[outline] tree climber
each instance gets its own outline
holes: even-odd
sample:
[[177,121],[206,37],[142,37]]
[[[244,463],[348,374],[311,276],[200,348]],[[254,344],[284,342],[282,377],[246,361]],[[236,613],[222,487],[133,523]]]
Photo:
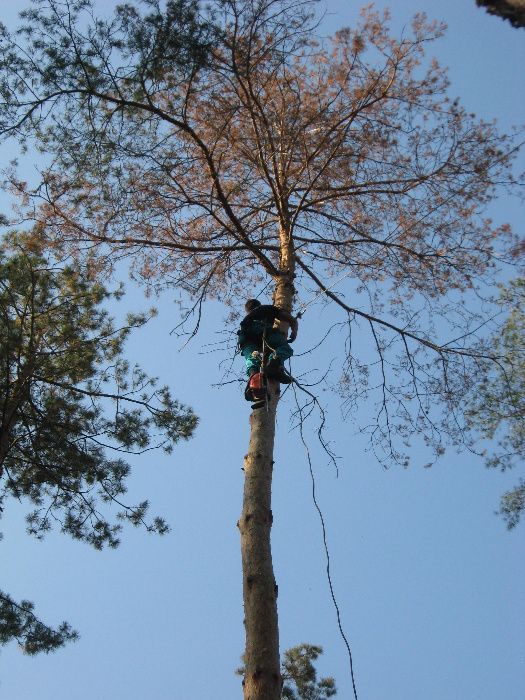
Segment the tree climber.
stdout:
[[[298,328],[298,320],[289,313],[273,305],[263,305],[256,299],[249,299],[244,306],[247,314],[241,323],[238,333],[238,344],[246,363],[246,372],[249,378],[253,375],[260,372],[262,359],[264,350],[263,341],[270,352],[268,362],[264,370],[266,377],[288,385],[292,380],[282,363],[292,355],[293,351],[289,344],[296,339]],[[278,328],[274,328],[274,322],[278,320],[288,324],[291,331],[288,343],[286,337]]]

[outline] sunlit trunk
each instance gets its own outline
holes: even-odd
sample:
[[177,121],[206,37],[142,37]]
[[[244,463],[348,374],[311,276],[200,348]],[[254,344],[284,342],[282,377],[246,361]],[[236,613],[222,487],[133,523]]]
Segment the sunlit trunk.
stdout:
[[[279,385],[273,381],[268,383],[270,397],[267,408],[254,409],[250,417],[250,439],[248,452],[244,461],[245,483],[242,515],[239,521],[241,540],[245,626],[246,640],[245,655],[244,700],[280,700],[282,683],[280,671],[278,619],[277,608],[277,586],[273,569],[271,549],[271,530],[273,518],[271,506],[271,493],[274,456],[274,447],[276,412],[279,395]],[[291,238],[282,226],[280,230],[281,248],[281,276],[276,282],[273,303],[283,310],[291,311],[293,299],[294,258]],[[281,324],[284,333],[288,330],[286,324]]]
[[277,607],[277,588],[273,570],[270,538],[272,522],[271,494],[276,405],[277,401],[276,386],[273,381],[270,387],[271,397],[267,408],[254,409],[250,417],[251,431],[249,449],[244,461],[245,480],[243,509],[239,524],[241,539],[246,646],[244,659],[245,663],[244,700],[279,700],[281,696],[281,686]]

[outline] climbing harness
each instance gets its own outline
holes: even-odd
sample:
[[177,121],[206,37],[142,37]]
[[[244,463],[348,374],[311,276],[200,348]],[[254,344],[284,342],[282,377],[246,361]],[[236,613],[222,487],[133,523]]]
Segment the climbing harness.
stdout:
[[286,372],[281,362],[278,358],[276,349],[269,345],[265,329],[261,340],[262,344],[261,348],[262,352],[255,351],[260,358],[260,366],[259,371],[251,375],[247,383],[245,391],[245,399],[248,401],[253,401],[252,406],[253,410],[265,406],[268,411],[268,406],[271,395],[269,388],[269,380],[276,380],[277,384],[276,389],[276,394],[280,394],[279,384],[290,384],[293,380],[291,376]]
[[258,370],[249,377],[244,393],[246,401],[251,401],[253,410],[265,406],[267,410],[271,394],[269,387],[269,380],[276,380],[277,386],[275,393],[279,393],[279,383],[288,384],[293,381],[291,377],[285,370],[279,355],[280,340],[275,335],[273,324],[261,319],[254,319],[249,323],[242,322],[238,335],[238,347],[241,352],[248,346],[255,348],[250,355],[245,356],[248,366]]
[[270,397],[268,385],[268,380],[267,371],[271,349],[266,340],[266,327],[262,335],[262,354],[260,368],[259,372],[252,374],[248,381],[245,391],[245,400],[253,402],[251,407],[254,409],[265,407],[267,411]]

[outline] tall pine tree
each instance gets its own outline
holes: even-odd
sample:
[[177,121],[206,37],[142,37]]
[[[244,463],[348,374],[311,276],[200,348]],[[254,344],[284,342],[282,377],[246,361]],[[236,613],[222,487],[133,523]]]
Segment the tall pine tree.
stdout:
[[[0,122],[4,134],[35,142],[53,156],[53,165],[42,174],[44,186],[33,192],[13,177],[12,186],[37,207],[34,221],[44,241],[79,256],[88,251],[103,265],[117,252],[130,258],[135,274],[156,287],[175,286],[190,297],[199,313],[206,299],[217,298],[232,306],[264,286],[271,288],[274,304],[288,312],[298,312],[315,293],[335,307],[352,333],[369,333],[375,357],[357,358],[350,339],[345,345],[341,393],[349,405],[367,393],[354,377],[379,389],[379,406],[370,437],[381,461],[406,464],[405,443],[419,435],[440,455],[447,440],[464,441],[462,399],[481,366],[496,359],[477,332],[487,319],[465,303],[470,291],[493,281],[497,261],[512,238],[508,226],[497,226],[481,214],[503,185],[515,185],[511,167],[516,148],[513,138],[499,134],[493,123],[481,121],[448,96],[447,72],[434,60],[426,60],[425,49],[442,35],[443,27],[418,15],[401,39],[391,36],[388,15],[365,9],[359,24],[328,39],[316,38],[312,3],[289,0],[215,0],[206,22],[193,3],[152,1],[118,7],[110,19],[93,22],[83,13],[92,3],[75,0],[66,5],[48,0],[26,13],[19,33],[3,37],[1,60],[4,102]],[[252,413],[250,443],[244,462],[245,490],[240,520],[246,636],[244,695],[251,700],[279,700],[282,684],[279,657],[276,586],[271,555],[271,493],[278,386],[272,382],[268,409]],[[179,42],[172,52],[168,37]],[[343,290],[354,291],[350,303]]]

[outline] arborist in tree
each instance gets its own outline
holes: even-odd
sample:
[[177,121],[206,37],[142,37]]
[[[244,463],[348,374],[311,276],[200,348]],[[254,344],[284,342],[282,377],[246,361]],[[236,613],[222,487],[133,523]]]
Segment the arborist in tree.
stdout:
[[[241,323],[238,333],[238,344],[246,363],[246,370],[249,380],[246,397],[250,401],[257,397],[250,389],[255,389],[255,382],[251,379],[261,374],[261,367],[264,357],[265,361],[262,372],[266,378],[276,380],[281,383],[287,384],[291,383],[292,379],[283,366],[283,362],[293,355],[293,351],[289,344],[296,339],[298,328],[298,320],[289,313],[273,305],[263,305],[256,299],[249,299],[244,306],[247,314]],[[274,327],[275,321],[281,321],[288,324],[291,331],[288,343],[286,336],[278,329]]]

